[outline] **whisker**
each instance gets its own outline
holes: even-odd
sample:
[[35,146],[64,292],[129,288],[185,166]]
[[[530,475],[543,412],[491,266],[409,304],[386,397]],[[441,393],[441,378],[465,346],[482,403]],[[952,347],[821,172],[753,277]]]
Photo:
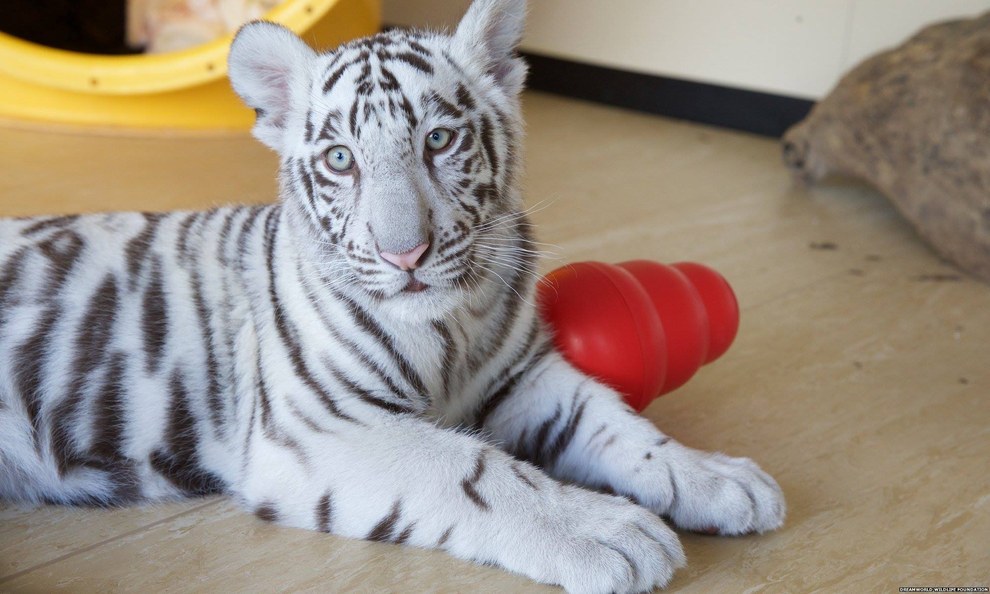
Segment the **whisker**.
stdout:
[[522,301],[531,307],[535,307],[535,304],[526,299],[499,274],[497,272],[483,265],[485,264],[476,263],[476,265],[485,270],[493,274]]

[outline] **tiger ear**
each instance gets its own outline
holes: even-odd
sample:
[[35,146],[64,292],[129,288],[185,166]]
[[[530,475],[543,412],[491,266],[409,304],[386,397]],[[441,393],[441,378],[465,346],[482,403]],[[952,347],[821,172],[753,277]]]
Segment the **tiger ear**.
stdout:
[[295,112],[304,110],[312,69],[316,56],[315,52],[290,30],[280,25],[262,21],[255,21],[242,26],[234,38],[228,59],[229,77],[233,88],[247,106],[256,111],[257,119],[252,131],[255,137],[275,150],[281,152],[291,115]]
[[513,96],[521,92],[525,80],[527,69],[525,62],[517,55],[516,51],[522,39],[526,14],[526,0],[474,0],[459,25],[453,37],[459,55],[466,55],[482,71],[492,76],[508,95]]

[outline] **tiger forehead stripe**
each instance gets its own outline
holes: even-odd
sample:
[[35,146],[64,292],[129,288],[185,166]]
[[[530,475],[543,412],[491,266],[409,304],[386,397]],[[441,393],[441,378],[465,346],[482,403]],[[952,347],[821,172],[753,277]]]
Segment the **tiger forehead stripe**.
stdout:
[[403,52],[395,54],[390,54],[383,52],[378,55],[384,60],[399,60],[426,74],[432,75],[434,71],[433,67],[424,59],[415,53],[409,52]]
[[[429,60],[434,54],[419,41],[422,37],[413,33],[407,33],[392,31],[350,43],[335,51],[332,59],[326,70],[326,79],[323,85],[323,95],[329,94],[348,69],[361,64],[366,70],[370,59],[373,54],[382,65],[397,61],[402,62],[426,74],[433,74],[434,70]],[[397,86],[398,80],[389,73],[385,75],[387,86]]]
[[332,110],[327,113],[320,133],[316,140],[329,140],[340,134],[338,128],[343,118],[343,116],[341,112],[337,110]]
[[426,104],[436,108],[439,113],[455,119],[460,119],[464,114],[463,110],[455,106],[443,98],[435,91],[431,91],[427,93],[424,93],[422,101]]

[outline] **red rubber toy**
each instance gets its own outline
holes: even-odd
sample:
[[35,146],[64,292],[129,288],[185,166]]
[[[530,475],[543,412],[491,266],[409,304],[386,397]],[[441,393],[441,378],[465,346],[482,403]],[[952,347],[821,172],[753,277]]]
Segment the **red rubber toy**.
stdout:
[[722,276],[708,267],[694,263],[662,264],[641,259],[614,265],[597,262],[582,262],[568,265],[550,272],[537,287],[541,312],[553,331],[556,346],[574,366],[618,390],[635,410],[641,411],[658,397],[684,384],[699,368],[723,355],[736,336],[739,322],[738,304],[730,286]]

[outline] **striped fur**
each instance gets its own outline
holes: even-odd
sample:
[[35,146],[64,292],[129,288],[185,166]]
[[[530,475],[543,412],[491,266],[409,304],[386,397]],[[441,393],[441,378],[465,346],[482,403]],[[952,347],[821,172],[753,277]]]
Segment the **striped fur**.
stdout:
[[[231,83],[258,116],[255,135],[280,153],[281,201],[272,205],[162,214],[123,213],[0,220],[0,497],[13,500],[107,506],[216,493],[230,494],[263,520],[357,538],[445,549],[458,557],[493,564],[578,592],[631,592],[665,584],[684,558],[679,543],[660,515],[688,529],[736,534],[779,527],[785,509],[778,485],[750,461],[706,454],[679,445],[625,407],[615,393],[571,368],[553,349],[533,307],[536,252],[519,191],[521,120],[518,96],[526,68],[513,53],[522,31],[523,0],[477,0],[454,35],[391,31],[318,55],[286,30],[267,23],[249,24],[236,38],[231,55]],[[426,243],[429,247],[416,268],[406,271],[384,259]],[[340,145],[350,150],[355,166],[341,173],[328,165],[326,155]],[[423,139],[435,129],[450,130],[454,140],[440,150],[427,149]]]

